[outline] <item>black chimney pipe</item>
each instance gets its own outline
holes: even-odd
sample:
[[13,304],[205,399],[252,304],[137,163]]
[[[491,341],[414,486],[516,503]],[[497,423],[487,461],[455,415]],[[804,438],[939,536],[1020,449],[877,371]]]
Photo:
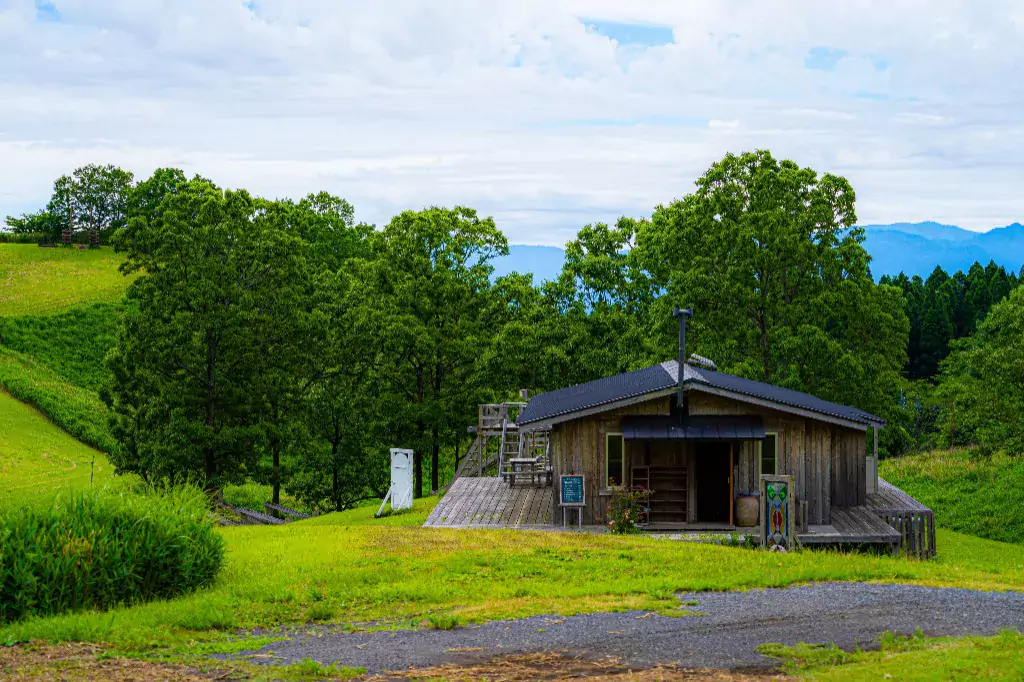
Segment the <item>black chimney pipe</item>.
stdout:
[[684,406],[684,393],[683,389],[684,371],[684,365],[686,361],[686,320],[692,317],[693,313],[692,308],[680,309],[677,305],[673,310],[672,316],[679,319],[679,348],[677,384],[678,388],[678,406],[681,410]]

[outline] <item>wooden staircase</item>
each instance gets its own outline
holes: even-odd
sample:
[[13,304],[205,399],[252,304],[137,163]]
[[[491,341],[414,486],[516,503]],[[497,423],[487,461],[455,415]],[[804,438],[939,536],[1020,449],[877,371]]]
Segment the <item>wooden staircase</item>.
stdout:
[[465,457],[460,461],[453,480],[463,477],[499,476],[504,469],[507,461],[514,458],[538,458],[545,466],[550,467],[549,431],[521,431],[514,420],[526,403],[481,404],[478,409],[478,425],[469,429],[476,437]]

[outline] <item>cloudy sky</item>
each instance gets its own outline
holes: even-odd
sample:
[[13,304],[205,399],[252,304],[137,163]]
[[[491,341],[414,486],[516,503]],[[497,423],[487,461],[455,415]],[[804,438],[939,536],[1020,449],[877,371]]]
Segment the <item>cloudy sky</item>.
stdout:
[[158,166],[174,166],[270,197],[295,197],[324,188],[353,202],[359,219],[380,224],[402,209],[462,203],[494,217],[513,243],[562,244],[586,223],[649,214],[654,206],[688,194],[696,177],[725,153],[764,148],[817,170],[843,174],[854,184],[861,223],[936,220],[978,230],[1024,220],[1024,3],[1019,0],[846,0],[842,2],[739,0],[364,0],[0,0],[0,216],[35,209],[46,201],[54,178],[86,162],[118,164],[143,178]]

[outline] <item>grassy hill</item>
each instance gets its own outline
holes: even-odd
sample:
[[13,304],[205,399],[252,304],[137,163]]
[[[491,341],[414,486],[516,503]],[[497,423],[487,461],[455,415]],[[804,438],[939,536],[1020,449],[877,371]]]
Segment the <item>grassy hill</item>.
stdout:
[[7,503],[19,504],[50,497],[59,491],[79,488],[90,485],[90,472],[94,473],[94,484],[102,484],[111,474],[112,468],[103,454],[81,443],[56,426],[38,411],[5,393],[0,392],[0,450],[0,499]]
[[0,346],[0,389],[12,396],[39,409],[56,425],[72,436],[83,442],[106,452],[113,452],[117,445],[109,431],[108,422],[108,410],[96,391],[75,385],[53,370],[29,356]]
[[131,279],[120,274],[118,267],[122,260],[109,246],[96,250],[86,250],[59,248],[41,248],[34,245],[12,244],[0,244],[0,317],[58,313],[80,304],[121,300]]
[[882,461],[880,475],[934,510],[937,525],[964,533],[1006,542],[1024,543],[1024,457],[1001,455],[986,457],[970,450],[957,450],[926,453]]
[[99,303],[78,307],[56,314],[0,318],[0,346],[18,352],[42,364],[76,386],[98,392],[107,380],[107,372],[103,363],[106,353],[115,344],[118,321],[123,306],[119,303]]

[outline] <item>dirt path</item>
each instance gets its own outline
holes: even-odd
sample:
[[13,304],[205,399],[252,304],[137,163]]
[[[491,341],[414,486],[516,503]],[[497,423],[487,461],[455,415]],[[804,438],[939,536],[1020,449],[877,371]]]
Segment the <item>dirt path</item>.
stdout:
[[321,662],[365,668],[369,674],[446,665],[475,665],[502,657],[556,653],[593,660],[613,657],[619,665],[635,670],[664,665],[709,669],[761,670],[775,663],[754,651],[761,642],[798,643],[835,643],[845,648],[870,646],[886,630],[908,635],[920,628],[928,636],[993,634],[1005,628],[1024,629],[1024,594],[982,592],[897,585],[847,584],[819,584],[796,588],[682,595],[682,600],[699,602],[693,609],[705,615],[677,618],[641,613],[589,614],[566,618],[547,616],[449,630],[419,630],[337,633],[322,629],[310,634],[307,630],[253,653],[274,655],[253,662],[293,663],[309,657]]

